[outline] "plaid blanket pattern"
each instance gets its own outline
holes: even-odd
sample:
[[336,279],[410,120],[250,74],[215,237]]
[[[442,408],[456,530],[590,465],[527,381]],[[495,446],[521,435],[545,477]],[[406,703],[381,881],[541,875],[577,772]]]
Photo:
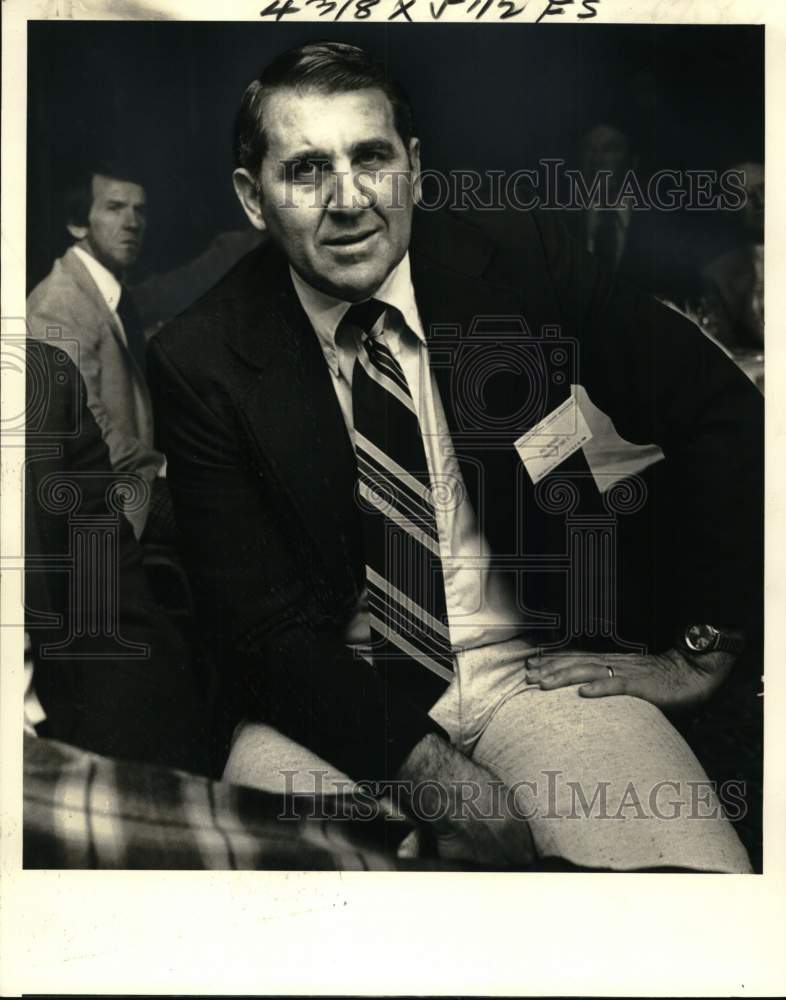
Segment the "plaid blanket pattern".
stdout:
[[[168,769],[103,758],[59,742],[25,735],[24,754],[24,868],[81,869],[387,870],[412,866],[395,858],[396,846],[409,828],[405,823],[383,818],[374,800],[351,795],[338,797],[283,796],[219,782]],[[357,805],[368,819],[356,817]]]
[[[511,868],[440,859],[431,851],[428,856],[396,857],[398,846],[412,829],[407,820],[393,817],[372,798],[360,794],[336,796],[280,795],[215,781],[171,769],[109,759],[60,742],[24,734],[24,772],[23,863],[27,869],[399,870],[408,871],[497,871]],[[582,872],[602,870],[578,867],[560,858],[542,858],[518,871],[551,872]],[[667,867],[647,871],[677,871]]]

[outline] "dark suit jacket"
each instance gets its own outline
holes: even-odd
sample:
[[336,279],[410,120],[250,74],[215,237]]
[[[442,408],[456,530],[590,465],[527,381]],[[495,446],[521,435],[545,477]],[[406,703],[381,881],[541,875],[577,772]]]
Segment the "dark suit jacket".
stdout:
[[[641,291],[677,302],[682,302],[690,291],[698,250],[694,232],[679,214],[652,210],[631,210],[622,250],[617,263],[617,276],[637,286]],[[565,211],[559,213],[559,220],[582,249],[588,246],[588,213],[584,211]]]
[[[533,488],[512,443],[567,398],[571,381],[580,381],[628,441],[661,445],[672,475],[669,497],[679,516],[668,581],[656,612],[668,626],[696,621],[731,624],[742,620],[754,602],[760,553],[762,410],[759,394],[733,364],[682,317],[603,274],[545,216],[523,215],[501,243],[455,218],[416,214],[411,253],[413,281],[441,394],[469,495],[495,554],[529,567],[520,593],[530,610],[535,639],[559,642],[570,591],[563,570],[569,522],[606,513],[580,450]],[[150,342],[149,369],[156,414],[185,553],[207,631],[220,655],[227,688],[237,695],[229,717],[257,713],[357,778],[393,772],[416,740],[430,728],[427,698],[416,701],[392,673],[387,679],[346,653],[341,635],[364,583],[361,528],[353,497],[355,460],[321,349],[294,292],[285,261],[272,246],[246,256],[222,282]]]
[[154,603],[147,586],[138,545],[115,492],[120,477],[110,467],[107,448],[86,401],[85,386],[65,352],[33,340],[27,340],[27,403],[25,487],[25,626],[32,640],[35,689],[47,717],[46,729],[48,736],[106,756],[159,763],[192,770],[205,768],[198,704],[184,644]]

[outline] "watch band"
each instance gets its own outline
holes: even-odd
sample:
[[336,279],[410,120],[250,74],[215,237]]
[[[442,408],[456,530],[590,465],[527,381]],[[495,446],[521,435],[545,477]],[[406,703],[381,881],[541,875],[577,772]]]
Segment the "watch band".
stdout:
[[745,644],[744,639],[740,636],[735,636],[719,630],[715,650],[723,651],[735,654],[741,653]]
[[685,627],[680,636],[681,645],[691,655],[699,656],[714,651],[722,651],[737,654],[741,652],[745,644],[744,639],[741,635],[730,632],[709,624],[696,624]]

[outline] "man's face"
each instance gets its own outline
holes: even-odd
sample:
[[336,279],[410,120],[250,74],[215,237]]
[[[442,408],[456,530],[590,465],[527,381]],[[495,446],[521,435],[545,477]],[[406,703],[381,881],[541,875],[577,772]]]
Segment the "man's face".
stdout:
[[418,141],[413,139],[407,150],[395,128],[391,103],[379,89],[366,89],[348,93],[327,94],[282,90],[274,92],[264,107],[268,146],[259,177],[261,220],[254,223],[267,229],[286,254],[294,269],[312,286],[343,300],[359,301],[371,295],[405,254],[410,240],[414,190],[419,167]]
[[70,227],[72,232],[81,239],[83,247],[114,274],[119,275],[135,262],[139,254],[146,225],[146,202],[144,189],[140,185],[95,174],[92,181],[92,203],[88,217],[88,227]]

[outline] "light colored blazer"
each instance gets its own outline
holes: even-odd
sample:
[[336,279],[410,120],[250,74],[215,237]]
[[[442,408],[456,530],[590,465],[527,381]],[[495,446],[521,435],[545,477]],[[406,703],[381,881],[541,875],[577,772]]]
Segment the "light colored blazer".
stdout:
[[[131,356],[116,317],[109,309],[96,284],[72,247],[54,265],[51,272],[31,293],[27,302],[28,335],[64,349],[78,367],[86,386],[88,403],[108,447],[112,466],[116,471],[139,474],[149,486],[164,462],[163,455],[153,448],[153,421],[152,406],[144,374]],[[147,505],[127,514],[137,536],[141,535],[147,514]]]

